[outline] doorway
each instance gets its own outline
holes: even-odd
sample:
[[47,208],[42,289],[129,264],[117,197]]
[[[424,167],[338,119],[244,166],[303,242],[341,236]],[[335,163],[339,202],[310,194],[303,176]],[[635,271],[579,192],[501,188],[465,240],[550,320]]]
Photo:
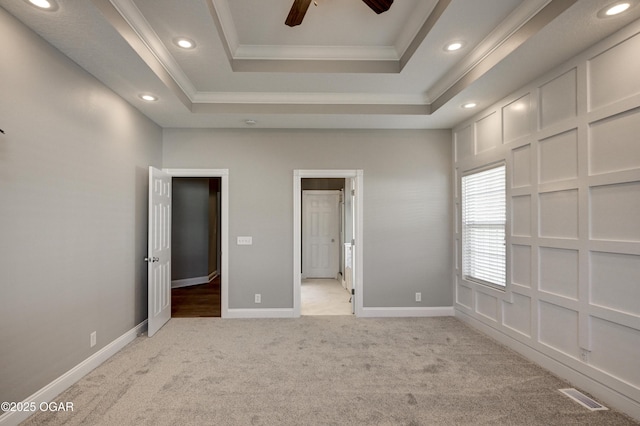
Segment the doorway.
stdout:
[[164,169],[163,171],[173,178],[189,177],[206,178],[219,178],[219,196],[217,201],[219,206],[219,249],[218,254],[219,258],[218,271],[220,282],[220,297],[221,317],[224,318],[228,316],[229,279],[228,273],[229,261],[228,257],[229,249],[229,173],[228,169]]
[[228,169],[166,169],[160,170],[150,166],[149,171],[149,209],[148,256],[144,259],[148,264],[148,335],[152,337],[171,317],[171,208],[172,204],[171,189],[173,178],[186,177],[220,178],[220,262],[219,266],[221,301],[221,314],[223,318],[228,316],[228,296],[229,292],[228,265],[228,240],[229,230],[228,226],[229,210],[229,174]]
[[[359,250],[362,238],[362,198],[363,174],[362,170],[294,170],[294,316],[313,314],[321,315],[360,314],[362,307],[362,250]],[[336,215],[336,227],[328,226],[333,235],[324,235],[325,240],[316,241],[315,255],[309,243],[308,228],[313,220],[309,214],[303,214],[305,209],[304,191],[311,195],[315,193],[322,202],[315,204],[324,204],[336,193],[337,206],[330,208],[319,206],[320,212],[326,215]],[[319,302],[319,309],[314,308],[310,314],[306,309],[308,300],[307,296]],[[315,268],[310,264],[312,259],[323,266],[328,266],[331,271]],[[317,231],[322,229],[320,215],[316,215],[316,222],[312,227]],[[340,310],[339,306],[341,297],[346,307]],[[333,242],[335,250],[328,250]],[[303,309],[303,296],[305,300],[305,309]],[[332,299],[332,293],[338,299]]]
[[351,301],[351,295],[344,285],[343,253],[345,213],[351,214],[344,209],[344,198],[345,178],[303,178],[302,183],[302,271],[301,294],[301,315],[351,315],[353,311]]
[[172,182],[171,248],[171,317],[221,317],[221,284],[219,267],[220,263],[220,178],[192,177],[173,177]]

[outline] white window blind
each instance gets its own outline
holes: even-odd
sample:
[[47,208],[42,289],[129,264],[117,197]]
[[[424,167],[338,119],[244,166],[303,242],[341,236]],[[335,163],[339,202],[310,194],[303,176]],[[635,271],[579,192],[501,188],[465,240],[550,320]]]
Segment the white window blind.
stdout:
[[496,167],[471,174],[462,177],[462,237],[463,275],[468,279],[483,283],[505,286],[506,276],[506,251],[505,236],[506,214],[506,176],[505,165]]

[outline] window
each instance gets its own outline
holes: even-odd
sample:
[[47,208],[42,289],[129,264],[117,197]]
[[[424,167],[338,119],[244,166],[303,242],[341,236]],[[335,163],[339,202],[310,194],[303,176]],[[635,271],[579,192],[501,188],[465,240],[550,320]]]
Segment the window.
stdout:
[[506,168],[504,164],[467,175],[462,177],[462,247],[463,275],[465,279],[485,284],[490,284],[504,287],[506,280],[506,247],[505,236],[506,214]]

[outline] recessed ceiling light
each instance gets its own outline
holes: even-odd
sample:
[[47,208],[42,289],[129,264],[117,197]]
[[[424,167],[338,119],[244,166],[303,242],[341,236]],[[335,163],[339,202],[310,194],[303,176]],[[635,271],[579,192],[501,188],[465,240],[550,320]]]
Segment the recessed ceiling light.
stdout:
[[182,37],[174,39],[174,43],[179,47],[185,49],[193,49],[196,45],[194,41],[188,38]]
[[468,102],[464,104],[463,103],[462,108],[467,109],[471,109],[476,107],[477,105],[477,103],[473,102]]
[[609,16],[611,16],[619,14],[627,10],[631,6],[630,3],[621,3],[613,6],[606,10],[605,14]]
[[156,96],[148,94],[143,94],[139,97],[143,100],[149,102],[153,102],[158,100],[158,98]]
[[460,41],[456,41],[454,42],[448,43],[444,48],[445,51],[451,52],[459,50],[464,46],[464,43]]
[[602,9],[597,14],[599,18],[603,18],[612,17],[620,14],[627,11],[636,4],[638,0],[628,0],[626,1],[621,1],[614,3],[610,4]]
[[24,0],[29,4],[44,10],[51,11],[56,10],[57,8],[57,4],[52,0]]

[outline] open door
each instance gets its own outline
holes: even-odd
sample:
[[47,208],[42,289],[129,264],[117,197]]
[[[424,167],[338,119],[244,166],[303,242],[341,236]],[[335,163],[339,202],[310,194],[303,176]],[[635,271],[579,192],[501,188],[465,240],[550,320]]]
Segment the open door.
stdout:
[[351,295],[351,306],[352,314],[356,314],[355,280],[356,262],[356,248],[355,241],[357,225],[356,221],[357,215],[357,201],[355,195],[357,191],[356,188],[357,183],[355,178],[345,179],[345,202],[348,196],[348,206],[344,208],[348,212],[345,216],[345,235],[349,240],[345,245],[345,279],[347,282],[347,289]]
[[144,259],[148,264],[148,337],[153,335],[171,318],[171,188],[172,176],[150,166],[149,171],[149,186],[148,257]]

